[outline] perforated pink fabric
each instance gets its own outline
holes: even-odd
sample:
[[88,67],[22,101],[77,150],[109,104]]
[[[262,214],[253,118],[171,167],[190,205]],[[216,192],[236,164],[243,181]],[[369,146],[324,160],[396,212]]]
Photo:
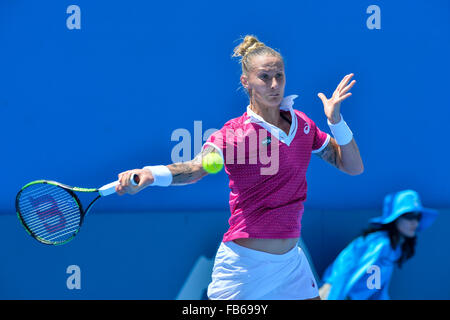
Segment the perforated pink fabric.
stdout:
[[303,204],[307,196],[307,188],[306,173],[310,160],[312,152],[322,150],[329,141],[329,135],[323,132],[302,112],[290,108],[290,113],[297,119],[292,121],[290,135],[284,138],[286,144],[276,137],[280,134],[266,130],[267,126],[249,115],[249,110],[239,117],[228,121],[221,129],[212,134],[204,145],[213,145],[222,152],[225,163],[225,170],[229,177],[230,196],[229,201],[231,216],[229,220],[229,228],[222,238],[224,242],[239,238],[294,238],[300,236],[301,220],[304,209]]

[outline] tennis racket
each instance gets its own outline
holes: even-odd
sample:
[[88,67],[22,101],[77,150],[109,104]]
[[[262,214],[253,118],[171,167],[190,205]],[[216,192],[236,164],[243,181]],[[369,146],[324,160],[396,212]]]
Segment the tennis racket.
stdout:
[[[15,205],[18,217],[27,232],[34,238],[42,243],[50,245],[61,245],[66,243],[73,239],[79,231],[85,217],[96,201],[100,198],[115,193],[115,187],[120,183],[117,181],[107,184],[99,188],[82,188],[65,185],[58,182],[46,180],[37,180],[27,184],[17,193]],[[84,210],[81,202],[75,192],[92,193],[96,193],[96,196]],[[136,185],[139,183],[139,176],[135,174],[130,177],[131,184]]]

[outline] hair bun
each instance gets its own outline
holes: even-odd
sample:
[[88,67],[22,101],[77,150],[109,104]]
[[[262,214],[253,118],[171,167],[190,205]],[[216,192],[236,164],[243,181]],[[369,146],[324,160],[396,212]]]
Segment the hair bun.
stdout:
[[254,50],[260,47],[264,47],[266,45],[265,44],[259,41],[256,36],[252,35],[246,35],[241,44],[234,48],[233,53],[234,51],[233,57],[240,56],[244,57],[245,55]]

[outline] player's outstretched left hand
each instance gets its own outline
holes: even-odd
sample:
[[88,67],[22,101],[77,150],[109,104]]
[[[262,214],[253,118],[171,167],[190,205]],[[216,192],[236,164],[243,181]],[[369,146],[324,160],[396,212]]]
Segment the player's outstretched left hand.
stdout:
[[333,124],[337,123],[341,120],[340,113],[340,106],[341,102],[353,94],[350,92],[348,92],[353,86],[356,82],[356,80],[351,81],[348,85],[348,83],[354,74],[352,73],[345,76],[337,87],[330,99],[327,99],[323,93],[318,93],[318,97],[321,99],[324,106],[324,111],[329,121]]

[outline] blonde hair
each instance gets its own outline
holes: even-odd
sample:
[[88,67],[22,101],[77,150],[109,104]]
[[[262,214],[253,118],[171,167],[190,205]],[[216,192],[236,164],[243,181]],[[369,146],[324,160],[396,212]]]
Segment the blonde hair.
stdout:
[[243,40],[239,45],[234,48],[232,57],[242,57],[240,61],[242,68],[242,72],[244,75],[248,75],[248,73],[252,68],[251,62],[253,57],[263,55],[269,55],[280,58],[281,61],[283,61],[281,54],[273,49],[267,46],[262,42],[260,42],[256,36],[252,35],[246,35]]

